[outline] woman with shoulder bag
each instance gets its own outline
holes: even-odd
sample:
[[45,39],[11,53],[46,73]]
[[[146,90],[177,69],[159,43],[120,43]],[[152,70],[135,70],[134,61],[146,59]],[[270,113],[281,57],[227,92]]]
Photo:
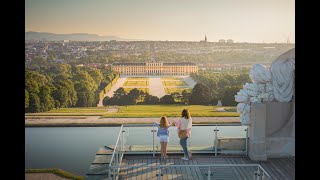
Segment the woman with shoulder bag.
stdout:
[[176,127],[177,125],[178,135],[180,139],[180,145],[182,146],[184,153],[184,157],[180,158],[183,160],[188,160],[190,159],[192,155],[190,151],[188,151],[187,144],[187,140],[191,135],[192,123],[192,119],[188,110],[184,108],[181,114],[182,118],[177,122]]

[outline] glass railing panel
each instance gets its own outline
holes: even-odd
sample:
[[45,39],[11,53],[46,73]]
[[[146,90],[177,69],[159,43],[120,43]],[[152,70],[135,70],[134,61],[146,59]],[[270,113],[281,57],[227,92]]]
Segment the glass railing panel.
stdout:
[[[215,131],[216,127],[219,131],[217,133],[217,151],[226,150],[235,151],[245,151],[246,135],[246,126],[224,125],[220,126],[210,125],[204,126],[193,126],[191,136],[188,140],[188,144],[189,150],[194,151],[208,151],[215,152],[215,138],[216,140]],[[153,152],[153,147],[156,152],[160,152],[160,144],[159,137],[157,137],[157,132],[158,128],[156,126],[148,125],[143,125],[143,127],[139,126],[124,126],[125,146],[129,151],[149,152]],[[167,147],[167,152],[174,151],[182,151],[180,144],[180,140],[178,137],[177,128],[173,126],[169,128],[170,135],[169,140]],[[154,129],[154,133],[152,132]]]
[[[212,130],[211,126],[193,126],[192,129],[191,137],[188,140],[188,146],[191,151],[211,151],[213,150],[214,142],[214,134]],[[177,136],[178,141],[180,140]],[[176,133],[175,133],[176,135],[178,134]]]
[[[153,133],[150,131],[153,129],[152,126],[144,126],[142,127],[124,127],[125,145],[127,151],[130,152],[152,152],[153,150]],[[154,138],[156,138],[156,133],[155,136]],[[157,148],[155,145],[155,149]]]
[[221,151],[227,152],[230,151],[245,151],[246,149],[246,132],[247,126],[225,126],[221,125],[223,126],[217,126],[218,131],[217,132],[217,148],[218,152]]

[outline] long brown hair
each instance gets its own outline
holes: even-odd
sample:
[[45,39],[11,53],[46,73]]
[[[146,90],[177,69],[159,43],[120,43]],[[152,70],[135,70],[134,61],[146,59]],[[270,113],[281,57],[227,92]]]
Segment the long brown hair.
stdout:
[[183,109],[181,115],[183,117],[187,119],[191,118],[190,117],[190,114],[188,110],[189,109]]
[[161,116],[160,123],[160,127],[163,128],[167,128],[169,125],[167,118],[164,116],[162,118]]

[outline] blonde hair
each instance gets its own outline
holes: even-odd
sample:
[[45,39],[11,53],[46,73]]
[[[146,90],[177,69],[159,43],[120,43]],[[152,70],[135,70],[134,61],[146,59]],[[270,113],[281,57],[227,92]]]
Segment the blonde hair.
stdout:
[[169,125],[167,118],[164,116],[162,118],[161,116],[160,123],[160,127],[163,128],[167,128]]
[[188,109],[183,109],[181,115],[183,117],[187,119],[191,118],[190,117],[190,111],[189,113]]

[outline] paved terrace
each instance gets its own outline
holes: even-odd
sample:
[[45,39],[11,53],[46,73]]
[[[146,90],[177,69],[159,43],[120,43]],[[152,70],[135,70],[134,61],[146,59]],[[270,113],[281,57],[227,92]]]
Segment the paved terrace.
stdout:
[[[171,155],[168,160],[160,160],[159,157],[153,158],[150,156],[140,156],[126,155],[123,161],[123,165],[143,165],[141,164],[155,165],[159,164],[166,165],[197,165],[220,164],[259,164],[268,172],[272,179],[286,180],[287,179],[295,179],[295,158],[282,158],[270,159],[265,162],[255,162],[246,157],[236,156],[225,156],[201,155],[194,155],[193,160],[185,161],[181,160],[181,155]],[[249,180],[254,178],[254,174],[257,170],[256,167],[216,167],[211,169],[211,179],[230,180]],[[161,179],[208,179],[208,167],[173,167],[171,168],[163,168],[162,173],[163,175]],[[120,172],[120,179],[157,179],[157,170],[149,167],[145,168],[142,167],[138,168],[122,168]]]
[[[127,166],[121,168],[120,171],[119,179],[139,179],[143,180],[148,179],[186,179],[190,180],[197,179],[208,179],[208,167],[170,167],[170,165],[191,165],[236,164],[260,164],[262,167],[272,177],[269,179],[280,180],[291,180],[295,179],[295,158],[273,158],[266,161],[251,161],[247,156],[225,155],[220,155],[216,156],[209,154],[194,154],[191,160],[187,161],[181,160],[182,155],[175,155],[169,154],[169,158],[166,160],[160,160],[159,155],[152,157],[152,155],[125,155],[120,166]],[[254,180],[254,174],[257,170],[258,167],[242,166],[240,167],[210,167],[211,172],[210,175],[211,179],[220,180]],[[99,175],[89,175],[88,179],[103,179],[108,177],[107,172],[103,170],[103,173]],[[95,167],[98,169],[99,165],[108,168],[108,164],[96,161]],[[157,165],[168,165],[168,167],[161,168],[161,175],[159,178],[159,169],[153,167]],[[99,174],[99,171],[94,171],[98,174]],[[101,153],[100,156],[104,156]]]

